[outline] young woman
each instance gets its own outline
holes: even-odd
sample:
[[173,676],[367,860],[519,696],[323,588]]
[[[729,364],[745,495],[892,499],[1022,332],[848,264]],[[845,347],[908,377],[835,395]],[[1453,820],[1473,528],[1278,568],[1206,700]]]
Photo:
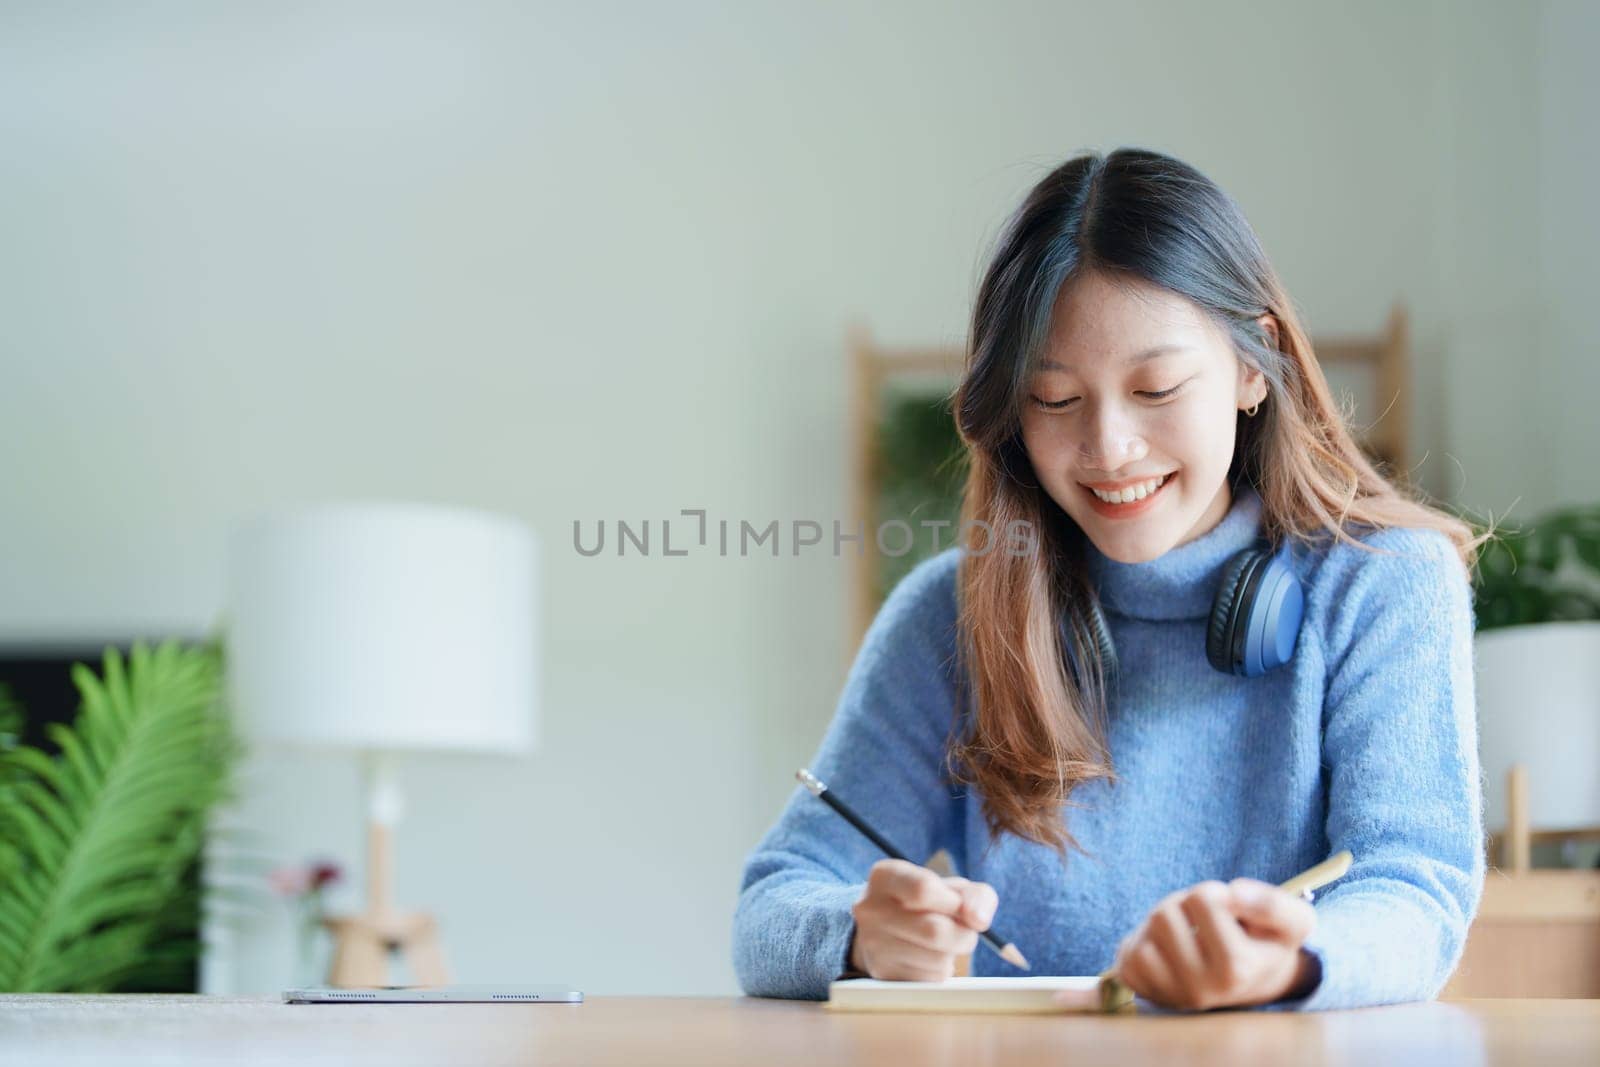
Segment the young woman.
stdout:
[[[1473,690],[1469,575],[1480,539],[1462,522],[1408,498],[1370,465],[1351,438],[1288,297],[1237,204],[1191,166],[1152,152],[1126,149],[1068,160],[1035,187],[1007,226],[976,298],[967,365],[953,405],[969,458],[963,543],[922,564],[896,587],[869,630],[811,770],[915,860],[947,848],[962,878],[886,858],[836,814],[800,787],[746,863],[734,925],[734,964],[750,995],[819,998],[842,975],[941,981],[991,922],[1044,974],[1093,975],[1112,965],[1138,996],[1173,1009],[1262,1005],[1320,1010],[1434,997],[1454,969],[1481,893],[1484,865]],[[1341,849],[1354,853],[1349,873],[1309,903],[1274,886]],[[970,960],[974,975],[1021,974],[984,946]]]

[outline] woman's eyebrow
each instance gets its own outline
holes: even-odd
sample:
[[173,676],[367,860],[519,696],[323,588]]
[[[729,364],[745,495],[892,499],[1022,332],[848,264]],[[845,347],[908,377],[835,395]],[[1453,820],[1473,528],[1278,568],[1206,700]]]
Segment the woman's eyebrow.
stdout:
[[[1150,359],[1187,350],[1193,346],[1177,343],[1158,345],[1136,354],[1124,361],[1129,365],[1139,364]],[[1040,369],[1071,372],[1071,368],[1054,360],[1046,358],[1040,365]]]

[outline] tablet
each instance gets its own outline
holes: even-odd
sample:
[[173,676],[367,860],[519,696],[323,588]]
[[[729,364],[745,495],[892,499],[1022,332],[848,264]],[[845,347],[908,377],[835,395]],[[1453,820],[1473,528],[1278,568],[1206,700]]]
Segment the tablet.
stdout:
[[563,985],[455,985],[356,987],[312,987],[284,990],[283,1001],[292,1004],[333,1003],[483,1003],[536,1002],[583,1003],[583,993]]

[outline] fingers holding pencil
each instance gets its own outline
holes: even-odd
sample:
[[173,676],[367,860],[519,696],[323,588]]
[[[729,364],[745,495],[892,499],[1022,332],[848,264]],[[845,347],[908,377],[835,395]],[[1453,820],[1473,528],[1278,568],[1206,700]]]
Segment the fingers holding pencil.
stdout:
[[955,917],[965,926],[980,933],[988,930],[998,906],[998,896],[993,887],[987,883],[971,881],[960,876],[948,876],[943,879],[947,885],[955,889],[961,895],[961,905]]
[[864,973],[883,980],[942,981],[953,975],[956,958],[975,951],[980,931],[988,928],[998,901],[992,887],[957,877],[942,877],[928,869],[901,859],[885,859],[873,864],[863,895],[851,909],[856,927],[850,964]]
[[[1025,971],[1032,968],[1017,946],[1000,938],[989,926],[999,901],[992,887],[955,876],[943,877],[911,861],[807,769],[801,768],[795,776],[810,793],[822,800],[891,858],[874,865],[877,878],[894,889],[881,887],[876,894],[871,879],[862,901],[871,896],[894,901],[904,910],[940,915],[977,935],[1009,963]],[[939,925],[937,920],[923,921],[922,936],[909,943],[944,954],[950,931],[930,928]],[[881,978],[858,960],[861,921],[858,914],[856,935],[852,936],[851,966]],[[873,923],[877,909],[868,911],[868,921]],[[903,948],[895,953],[898,958],[907,955]],[[957,954],[973,951],[975,943]],[[869,935],[868,942],[877,940],[875,935]],[[963,935],[959,938],[963,945],[968,939]],[[905,926],[897,921],[890,926]]]
[[994,914],[998,906],[998,895],[989,883],[973,882],[958,876],[950,876],[944,879],[962,893],[966,903],[957,917],[968,927],[977,931],[981,939],[988,943],[1003,960],[1022,970],[1031,970],[1031,965],[1015,944],[1006,941],[996,935],[991,926]]

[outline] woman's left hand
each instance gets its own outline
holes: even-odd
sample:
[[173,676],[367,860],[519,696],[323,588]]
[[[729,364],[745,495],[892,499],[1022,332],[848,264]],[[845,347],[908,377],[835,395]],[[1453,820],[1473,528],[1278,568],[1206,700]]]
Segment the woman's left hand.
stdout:
[[1320,978],[1318,960],[1300,947],[1315,928],[1315,911],[1305,900],[1269,884],[1242,877],[1227,884],[1211,880],[1167,896],[1152,911],[1140,928],[1121,943],[1113,971],[1135,994],[1165,1007],[1187,1010],[1256,1005],[1309,994]]

